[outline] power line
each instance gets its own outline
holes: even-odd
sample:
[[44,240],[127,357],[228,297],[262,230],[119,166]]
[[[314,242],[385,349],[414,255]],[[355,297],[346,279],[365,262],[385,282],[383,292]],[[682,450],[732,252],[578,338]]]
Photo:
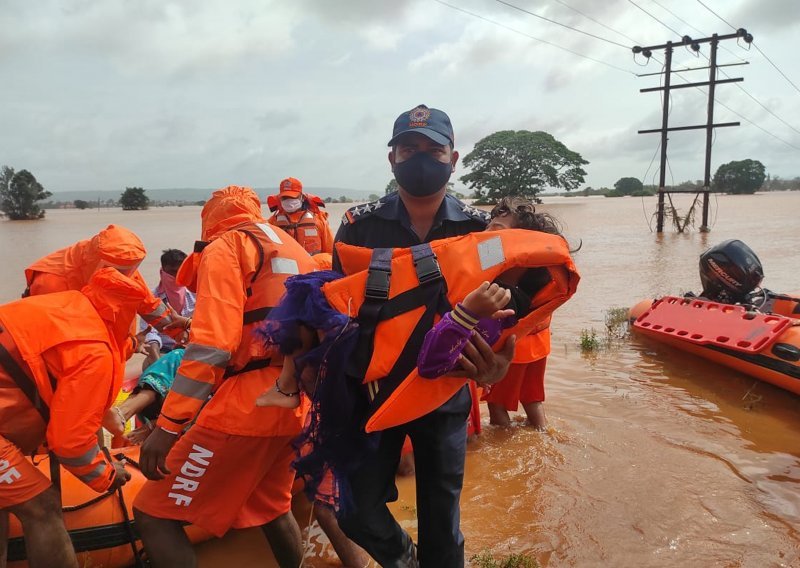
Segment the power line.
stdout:
[[631,71],[601,60],[588,56],[546,40],[536,37],[496,21],[457,6],[448,3],[441,0],[432,0],[438,3],[471,16],[513,32],[528,38],[551,46],[574,55],[631,75],[636,76],[636,74]]
[[[662,4],[657,0],[653,0],[651,1],[667,12],[682,23],[703,36],[708,35],[682,18],[677,14]],[[739,56],[729,49],[723,45],[720,45],[719,47],[741,61],[745,60]]]
[[773,63],[771,59],[753,42],[753,44],[758,52],[775,68],[778,73],[786,79],[799,94],[800,92],[800,88],[782,71],[778,67],[775,63]]
[[497,2],[524,13],[548,22],[585,35],[605,42],[625,49],[629,49],[631,47],[620,43],[570,26],[540,15],[515,5],[503,0],[494,0]]
[[[795,132],[795,133],[800,134],[800,130],[799,130],[790,124],[770,109],[740,85],[737,82],[735,85],[746,95],[774,117]],[[726,78],[730,78],[724,71],[720,70],[720,71]]]
[[608,30],[615,33],[631,42],[635,45],[640,43],[623,33],[607,25],[579,10],[569,5],[562,0],[554,0],[554,1],[586,18]]
[[682,34],[678,32],[669,26],[652,14],[631,0],[628,0],[628,2],[658,22],[663,26],[675,34],[679,37],[682,37]]
[[735,27],[723,18],[709,7],[701,0],[697,0],[698,3],[724,23],[730,27],[735,31],[738,29]]
[[[775,64],[753,41],[752,44],[756,49],[791,86],[800,94],[800,88]],[[700,0],[697,0],[703,7],[727,25],[736,31],[736,28]]]

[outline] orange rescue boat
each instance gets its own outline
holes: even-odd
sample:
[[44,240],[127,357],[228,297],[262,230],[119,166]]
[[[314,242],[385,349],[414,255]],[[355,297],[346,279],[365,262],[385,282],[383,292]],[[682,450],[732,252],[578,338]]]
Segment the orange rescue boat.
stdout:
[[768,314],[749,310],[742,306],[720,303],[697,298],[666,297],[655,300],[643,300],[630,310],[631,328],[633,332],[731,368],[794,393],[800,395],[800,292],[787,295],[779,295]]
[[[62,468],[61,473],[61,487],[64,518],[81,566],[99,566],[110,568],[133,566],[136,561],[133,547],[139,553],[142,547],[133,519],[132,504],[136,494],[147,480],[138,469],[139,446],[113,449],[114,457],[118,459],[126,458],[128,462],[126,468],[131,475],[130,481],[118,492],[98,494]],[[10,521],[8,553],[9,568],[21,568],[28,565],[21,525],[12,514]],[[209,539],[211,535],[196,527],[186,526],[187,535],[193,543]],[[49,459],[45,454],[35,459],[38,468],[49,477]]]

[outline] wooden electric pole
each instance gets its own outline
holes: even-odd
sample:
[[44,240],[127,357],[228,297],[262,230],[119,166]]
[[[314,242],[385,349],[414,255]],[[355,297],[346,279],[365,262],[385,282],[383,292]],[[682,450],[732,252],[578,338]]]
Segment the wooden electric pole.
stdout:
[[[714,123],[714,113],[715,91],[717,84],[740,82],[742,78],[717,79],[717,52],[719,41],[742,38],[749,44],[754,38],[743,27],[735,33],[723,35],[714,34],[710,37],[699,39],[684,36],[680,42],[669,41],[665,44],[645,47],[636,46],[631,49],[636,54],[640,53],[649,59],[653,51],[663,49],[665,54],[663,86],[640,89],[640,92],[654,92],[663,91],[662,122],[661,127],[656,129],[638,130],[638,134],[661,133],[660,151],[661,155],[658,194],[657,223],[657,233],[663,232],[664,220],[664,200],[666,194],[688,192],[666,187],[667,152],[668,132],[701,129],[706,129],[705,165],[703,187],[703,217],[700,232],[707,232],[711,229],[708,224],[709,198],[711,179],[711,152],[713,141],[713,129],[719,127],[739,126],[740,122]],[[707,119],[705,124],[673,127],[669,127],[670,93],[671,89],[676,89],[708,86]],[[709,81],[686,83],[675,85],[671,83],[673,47],[688,46],[695,52],[699,51],[702,43],[710,43],[711,49],[709,60]]]

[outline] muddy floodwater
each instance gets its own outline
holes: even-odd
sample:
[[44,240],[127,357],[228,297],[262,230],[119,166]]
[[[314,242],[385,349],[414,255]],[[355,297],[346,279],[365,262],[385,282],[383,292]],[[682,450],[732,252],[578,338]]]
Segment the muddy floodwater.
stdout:
[[[711,198],[712,232],[677,234],[670,227],[661,237],[651,232],[649,216],[655,208],[655,198],[550,198],[541,208],[562,220],[571,243],[584,243],[574,258],[583,277],[577,294],[553,319],[553,346],[546,373],[546,411],[552,427],[548,433],[535,433],[518,422],[510,429],[487,428],[469,447],[462,505],[462,527],[466,538],[467,558],[487,548],[499,556],[519,551],[533,555],[542,566],[642,566],[755,567],[800,565],[800,397],[638,337],[610,338],[604,321],[611,307],[628,307],[644,298],[699,290],[698,255],[709,246],[730,238],[740,238],[756,251],[765,267],[765,287],[784,292],[800,289],[800,192]],[[141,268],[146,279],[155,282],[160,251],[171,246],[189,251],[199,234],[199,207],[172,207],[132,213],[117,209],[48,211],[46,221],[0,223],[0,301],[13,300],[24,287],[22,269],[38,257],[96,232],[108,223],[119,223],[139,233],[151,254]],[[200,546],[201,566],[262,566],[269,551],[258,531],[242,531]],[[328,566],[334,554],[315,524],[306,533],[308,566]],[[409,531],[416,532],[413,480],[403,479],[394,512]],[[601,349],[584,354],[579,347],[581,333],[595,331]],[[300,502],[295,510],[302,524],[308,524],[310,510]],[[334,229],[345,206],[331,205],[331,218]],[[691,197],[678,195],[677,204],[685,212]]]

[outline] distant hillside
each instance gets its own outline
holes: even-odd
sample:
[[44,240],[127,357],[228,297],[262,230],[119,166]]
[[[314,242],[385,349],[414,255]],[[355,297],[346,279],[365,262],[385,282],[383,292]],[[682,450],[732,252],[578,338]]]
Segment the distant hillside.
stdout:
[[[172,188],[170,189],[146,189],[146,194],[151,200],[160,201],[182,201],[193,202],[206,200],[215,189],[185,188]],[[54,192],[49,201],[71,202],[78,199],[91,202],[113,200],[118,200],[122,193],[121,191],[72,191]],[[314,187],[303,188],[310,193],[324,198],[328,197],[337,198],[344,196],[357,201],[366,200],[371,192],[342,188]],[[254,188],[262,199],[267,195],[278,192],[273,188]]]

